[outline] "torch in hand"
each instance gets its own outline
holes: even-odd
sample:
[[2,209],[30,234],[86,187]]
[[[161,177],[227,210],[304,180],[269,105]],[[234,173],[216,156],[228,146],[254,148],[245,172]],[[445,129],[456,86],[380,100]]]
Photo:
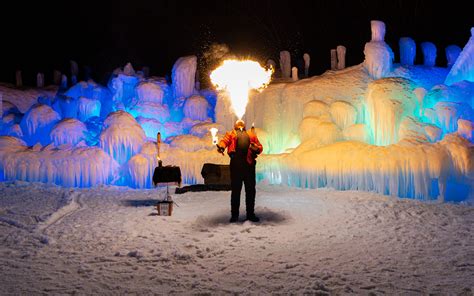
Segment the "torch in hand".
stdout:
[[218,152],[224,155],[224,149],[218,145],[218,139],[217,135],[218,129],[216,128],[211,128],[210,130],[212,137],[212,144],[217,146],[218,150]]

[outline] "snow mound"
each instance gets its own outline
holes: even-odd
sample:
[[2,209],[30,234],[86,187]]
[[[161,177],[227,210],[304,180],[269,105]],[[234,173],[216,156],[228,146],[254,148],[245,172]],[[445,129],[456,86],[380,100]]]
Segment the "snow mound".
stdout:
[[11,137],[0,137],[0,180],[19,180],[33,182],[38,182],[53,183],[59,185],[70,187],[89,187],[101,184],[110,184],[116,176],[118,165],[113,159],[98,147],[83,147],[63,150],[57,149],[30,149],[21,140]]
[[55,146],[59,146],[65,144],[69,144],[74,146],[85,139],[87,131],[86,125],[82,122],[76,119],[68,118],[61,121],[54,126],[50,134],[51,141],[53,142]]
[[30,109],[25,115],[21,121],[20,126],[22,130],[24,135],[24,139],[28,145],[33,145],[39,142],[43,145],[46,145],[50,143],[50,139],[49,135],[53,127],[61,118],[61,116],[49,106],[41,104],[39,104]]
[[111,156],[120,164],[126,163],[131,157],[139,152],[145,140],[146,136],[142,128],[133,117],[129,113],[122,111],[118,111],[110,114],[104,122],[104,128],[100,136],[100,147]]

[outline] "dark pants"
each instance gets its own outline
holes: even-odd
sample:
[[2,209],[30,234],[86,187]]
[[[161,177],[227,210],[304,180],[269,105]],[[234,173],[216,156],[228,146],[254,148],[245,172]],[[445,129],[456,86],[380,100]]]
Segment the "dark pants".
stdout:
[[243,182],[245,186],[246,202],[246,211],[248,216],[254,215],[255,199],[256,191],[255,187],[256,185],[255,164],[251,165],[248,164],[245,158],[236,157],[232,157],[230,163],[231,189],[232,187],[231,200],[231,215],[235,217],[239,215],[240,199],[240,195],[242,187]]

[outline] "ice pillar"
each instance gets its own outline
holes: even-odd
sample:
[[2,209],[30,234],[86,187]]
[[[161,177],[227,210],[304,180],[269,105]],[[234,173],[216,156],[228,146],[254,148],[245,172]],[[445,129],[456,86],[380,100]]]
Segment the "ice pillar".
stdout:
[[345,68],[345,63],[346,47],[340,45],[336,47],[337,55],[337,61],[338,59],[337,65],[337,69],[340,70]]
[[384,41],[385,29],[385,25],[382,21],[371,20],[372,37],[371,41],[365,44],[364,52],[365,56],[364,65],[370,76],[374,79],[379,79],[386,76],[392,69],[393,57],[394,57],[393,52],[389,46]]
[[448,45],[445,50],[447,62],[447,67],[450,68],[453,66],[460,54],[462,50],[459,46],[455,45]]
[[293,81],[297,81],[298,79],[298,68],[296,67],[292,67],[292,79]]
[[16,73],[16,85],[17,87],[21,87],[23,86],[22,81],[22,74],[21,70],[17,70]]
[[331,70],[336,70],[337,68],[337,53],[336,49],[332,49],[330,50],[331,62]]
[[284,78],[290,78],[291,74],[291,57],[289,52],[287,51],[281,51],[280,54],[280,66],[283,79]]
[[148,78],[150,74],[150,68],[148,66],[144,66],[143,68],[142,66],[142,71],[145,78]]
[[77,78],[79,71],[77,62],[76,62],[72,60],[70,60],[70,66],[71,76],[76,76]]
[[308,77],[309,75],[310,57],[310,55],[308,53],[304,53],[303,57],[304,63],[304,68],[305,74],[304,72],[305,77]]
[[61,75],[62,75],[60,71],[56,70],[54,70],[53,75],[53,83],[56,85],[60,85],[61,81]]
[[43,88],[44,86],[44,74],[42,73],[38,73],[37,76],[37,87],[39,88]]
[[66,75],[62,74],[61,79],[61,88],[66,89],[68,86],[68,80]]
[[195,76],[197,65],[197,56],[186,56],[178,59],[175,63],[172,70],[172,85],[175,98],[187,97],[191,96],[194,92],[195,84]]
[[403,65],[414,65],[414,63],[416,55],[416,44],[414,40],[412,38],[408,37],[403,37],[399,39],[400,59],[400,63]]
[[436,46],[431,42],[422,42],[421,45],[424,61],[424,65],[430,67],[436,66],[435,65],[436,61],[437,51]]

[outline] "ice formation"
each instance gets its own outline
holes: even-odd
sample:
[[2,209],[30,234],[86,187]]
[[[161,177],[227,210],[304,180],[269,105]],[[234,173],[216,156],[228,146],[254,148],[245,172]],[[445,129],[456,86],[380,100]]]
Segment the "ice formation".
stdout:
[[367,123],[370,128],[372,141],[370,142],[376,145],[388,145],[398,142],[398,129],[404,117],[415,115],[419,107],[417,99],[413,92],[413,85],[411,81],[400,78],[385,78],[369,83],[366,101],[367,109]]
[[67,144],[73,146],[77,145],[80,141],[85,141],[86,137],[87,129],[86,125],[82,122],[76,119],[71,118],[67,118],[62,120],[53,127],[50,134],[51,142],[56,146]]
[[211,128],[216,128],[221,134],[225,133],[225,128],[221,125],[217,123],[208,122],[205,122],[194,125],[191,129],[189,134],[194,135],[201,138],[209,135],[209,132]]
[[124,164],[135,154],[139,152],[145,140],[146,136],[142,128],[133,117],[129,113],[122,111],[118,111],[110,114],[104,122],[104,128],[100,136],[100,147],[111,156],[120,164]]
[[291,77],[293,81],[297,81],[298,79],[298,68],[296,67],[292,67],[291,72],[291,74],[292,72]]
[[450,85],[463,80],[474,82],[474,26],[471,30],[471,36],[469,40],[465,46],[454,64],[451,69],[447,77],[446,76],[445,84]]
[[337,70],[337,53],[336,49],[331,49],[330,52],[330,56],[331,70]]
[[342,134],[339,128],[332,122],[326,118],[316,117],[309,116],[304,118],[301,122],[299,129],[299,135],[302,142],[313,139],[317,139],[321,144],[325,145],[333,143],[338,140],[342,139]]
[[[469,80],[472,37],[449,72],[447,68],[418,66],[413,64],[416,47],[411,39],[400,39],[401,65],[392,66],[393,53],[384,41],[385,25],[378,21],[372,21],[372,39],[365,47],[366,60],[361,64],[294,82],[289,79],[279,79],[261,92],[245,89],[245,104],[240,105],[239,114],[248,124],[254,125],[265,150],[257,162],[258,180],[301,187],[331,187],[342,190],[352,189],[373,191],[391,195],[424,199],[458,197],[462,199],[472,193],[474,181],[473,162],[474,82]],[[136,188],[152,188],[151,177],[157,162],[156,136],[159,131],[163,137],[160,156],[164,165],[180,165],[184,184],[202,183],[201,170],[204,163],[228,164],[229,158],[216,152],[209,130],[216,127],[218,138],[232,128],[237,116],[226,91],[200,90],[195,86],[196,56],[180,58],[174,66],[171,85],[163,77],[150,77],[142,71],[135,71],[130,64],[115,70],[106,88],[92,81],[82,81],[69,88],[63,87],[24,90],[0,85],[0,92],[3,96],[3,117],[0,122],[0,179],[49,182],[61,185],[86,187],[101,184],[127,185]],[[291,73],[290,53],[282,53],[282,72],[284,63]],[[299,67],[307,73],[310,56],[304,55]],[[335,48],[332,68],[337,70],[338,52]]]
[[291,56],[289,52],[287,51],[281,51],[280,54],[280,64],[281,74],[283,78],[290,78],[291,76]]
[[130,178],[129,183],[131,187],[136,188],[151,188],[153,184],[152,183],[152,179],[154,170],[158,165],[156,144],[152,142],[146,142],[142,147],[140,153],[135,155],[128,161],[127,165],[129,177]]
[[307,53],[305,53],[303,54],[304,66],[304,76],[307,77],[309,76],[310,57],[311,56]]
[[22,72],[19,70],[17,70],[15,74],[16,81],[16,85],[17,87],[21,87],[23,86],[22,77]]
[[45,84],[44,79],[44,74],[42,73],[38,73],[37,76],[37,80],[36,78],[37,83],[37,87],[39,88],[43,88]]
[[359,142],[350,141],[340,142],[314,149],[305,153],[263,157],[260,160],[259,172],[271,180],[290,185],[310,188],[329,187],[341,190],[357,190],[374,191],[382,194],[423,199],[453,197],[454,192],[447,192],[446,188],[458,180],[466,178],[473,171],[472,152],[469,143],[463,139],[452,135],[437,143],[412,144],[409,142],[386,146],[374,146]]
[[198,120],[203,121],[207,119],[208,119],[208,111],[210,107],[210,106],[207,100],[203,97],[198,95],[194,95],[186,99],[186,101],[184,105],[184,116],[193,120]]
[[163,105],[158,103],[150,102],[140,102],[134,106],[129,109],[129,113],[136,117],[152,118],[164,123],[170,118],[170,113],[167,105]]
[[61,77],[62,75],[60,71],[58,70],[54,70],[53,75],[53,83],[56,85],[60,85],[61,81]]
[[375,79],[379,79],[386,76],[392,69],[392,65],[394,56],[393,52],[390,47],[386,44],[384,40],[385,32],[385,24],[380,21],[371,21],[372,36],[372,40],[365,44],[364,53],[365,56],[364,65],[371,77]]
[[437,52],[436,46],[431,42],[425,42],[421,43],[421,49],[422,49],[424,65],[430,67],[431,67],[435,66],[436,62]]
[[69,187],[89,187],[101,184],[107,184],[113,181],[116,177],[118,168],[118,164],[108,155],[98,147],[83,147],[72,149],[52,149],[48,146],[36,151],[32,148],[28,148],[25,143],[18,139],[13,137],[0,137],[0,180],[20,180],[34,182],[39,182],[52,183]]
[[462,50],[459,46],[455,45],[450,45],[445,48],[445,50],[447,63],[447,67],[450,68],[453,66],[460,54]]
[[340,70],[345,68],[345,61],[346,51],[346,47],[340,45],[336,47],[337,55],[337,69]]
[[175,63],[172,70],[172,84],[175,98],[183,97],[187,97],[191,96],[194,92],[195,82],[195,76],[197,64],[197,57],[195,56],[180,57]]
[[160,85],[150,82],[143,82],[138,85],[137,89],[138,101],[141,102],[149,102],[159,104],[163,104],[164,91],[163,90]]
[[457,123],[458,125],[458,131],[457,129],[458,134],[462,136],[468,140],[472,142],[474,141],[474,122],[468,120],[460,119],[459,119]]
[[70,65],[71,77],[74,76],[76,76],[77,77],[79,73],[79,68],[77,62],[76,62],[72,60],[70,60]]
[[28,111],[23,118],[20,124],[22,130],[24,135],[25,142],[29,145],[33,145],[39,142],[43,145],[46,145],[50,143],[49,135],[53,127],[61,118],[59,114],[53,110],[50,106],[39,104]]
[[100,116],[101,107],[101,103],[100,100],[93,99],[89,99],[85,97],[80,97],[78,101],[77,116],[78,119],[82,121],[86,121],[90,118],[96,116]]
[[336,101],[331,104],[329,109],[331,116],[332,120],[340,129],[344,129],[349,126],[355,124],[357,117],[357,111],[353,105],[347,102],[343,101]]
[[400,58],[400,62],[402,65],[406,65],[413,66],[414,64],[415,59],[416,55],[416,44],[414,40],[412,38],[408,37],[403,37],[399,39]]

